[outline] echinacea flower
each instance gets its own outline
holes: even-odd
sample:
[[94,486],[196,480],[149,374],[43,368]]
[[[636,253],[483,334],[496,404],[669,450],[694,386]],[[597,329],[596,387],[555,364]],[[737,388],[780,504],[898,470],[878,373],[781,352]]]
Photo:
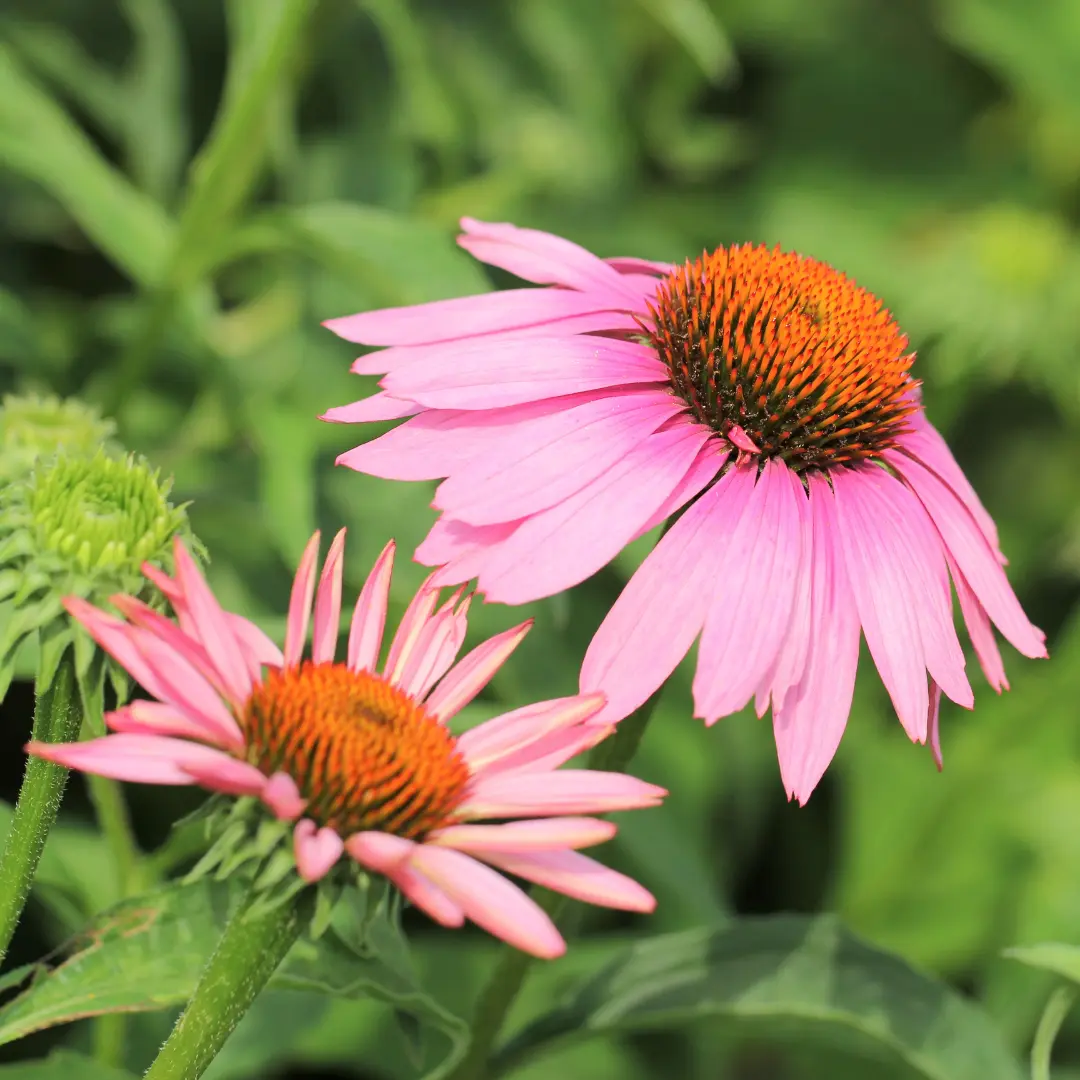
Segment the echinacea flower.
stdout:
[[389,432],[341,455],[338,462],[362,472],[399,481],[443,478],[433,504],[442,514],[416,553],[444,585],[476,579],[487,600],[517,604],[556,593],[593,575],[631,541],[682,512],[636,572],[599,628],[584,659],[580,686],[608,696],[598,721],[614,722],[647,700],[701,635],[693,687],[695,714],[710,724],[755,700],[759,717],[771,706],[781,774],[789,796],[806,801],[835,753],[850,711],[861,631],[908,736],[931,744],[940,765],[937,724],[940,691],[965,708],[974,703],[952,617],[951,579],[979,660],[994,689],[1008,686],[991,623],[1026,657],[1045,656],[1044,636],[1025,616],[1004,574],[994,524],[922,407],[907,340],[877,298],[817,260],[749,244],[722,248],[679,267],[629,258],[601,259],[565,239],[537,231],[464,219],[460,244],[477,258],[547,288],[525,288],[332,319],[325,325],[347,340],[388,348],[360,357],[353,371],[384,374],[379,394],[325,414],[338,423],[410,418]]
[[[440,605],[438,587],[426,583],[410,603],[379,670],[394,552],[393,541],[384,549],[359,596],[351,623],[345,663],[335,660],[341,604],[344,529],[331,546],[315,593],[318,533],[304,552],[292,590],[283,654],[254,624],[221,608],[182,544],[175,544],[175,579],[148,565],[144,572],[170,600],[179,622],[173,622],[130,596],[112,598],[124,621],[71,597],[68,609],[156,700],[137,700],[105,717],[113,734],[78,744],[28,744],[27,751],[73,768],[126,781],[200,786],[230,795],[256,797],[281,821],[294,821],[293,845],[298,873],[309,883],[325,878],[343,856],[385,877],[437,922],[454,928],[469,919],[507,942],[544,958],[561,954],[565,943],[547,915],[499,870],[591,903],[634,911],[652,911],[654,898],[638,884],[576,850],[603,842],[616,832],[612,823],[583,815],[656,805],[665,791],[629,776],[558,767],[605,737],[611,728],[590,722],[605,702],[598,693],[536,703],[507,713],[454,737],[447,724],[483,688],[529,630],[527,622],[487,640],[454,663],[464,639],[469,598],[459,589]],[[311,659],[302,658],[314,595]]]

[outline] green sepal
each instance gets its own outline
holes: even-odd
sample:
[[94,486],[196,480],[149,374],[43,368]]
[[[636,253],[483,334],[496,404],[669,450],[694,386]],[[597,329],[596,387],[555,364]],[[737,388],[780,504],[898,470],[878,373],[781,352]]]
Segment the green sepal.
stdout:
[[99,737],[107,733],[104,721],[104,678],[106,668],[114,666],[103,652],[96,649],[82,673],[76,672],[76,678],[83,707],[86,727],[91,735]]

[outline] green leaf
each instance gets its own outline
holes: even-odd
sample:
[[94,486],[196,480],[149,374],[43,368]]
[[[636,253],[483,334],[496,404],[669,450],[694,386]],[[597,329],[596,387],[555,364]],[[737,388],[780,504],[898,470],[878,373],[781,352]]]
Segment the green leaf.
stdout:
[[74,1077],[78,1080],[134,1080],[133,1074],[76,1053],[65,1050],[58,1050],[41,1060],[16,1063],[0,1066],[0,1080],[70,1080]]
[[1080,947],[1056,942],[1049,942],[1023,947],[1014,947],[1004,950],[1002,955],[1030,967],[1055,973],[1080,985]]
[[21,68],[11,50],[0,44],[0,158],[6,166],[37,182],[54,196],[100,249],[134,280],[143,285],[156,281],[170,246],[172,225],[163,209],[128,183],[125,178],[103,159],[83,132],[76,126],[50,96],[40,89]]
[[718,930],[700,929],[656,937],[635,945],[574,993],[564,1005],[530,1024],[497,1058],[499,1074],[550,1044],[628,1030],[654,1030],[684,1025],[695,1019],[731,1022],[740,1034],[755,1034],[772,1043],[792,1038],[824,1040],[902,1070],[897,1074],[935,1080],[1020,1080],[1021,1071],[985,1015],[946,986],[920,974],[899,959],[874,948],[848,933],[834,917],[776,917],[741,919]]
[[[53,969],[41,964],[26,970],[30,985],[0,1009],[0,1045],[52,1026],[106,1013],[154,1011],[186,1003],[239,897],[227,884],[203,880],[186,885],[176,884],[121,903],[92,920],[63,951],[65,959]],[[372,998],[411,1014],[424,1028],[441,1032],[450,1045],[440,1053],[447,1068],[459,1057],[468,1034],[465,1023],[432,1000],[416,982],[399,932],[383,905],[375,908],[358,933],[349,933],[351,909],[343,903],[332,927],[315,942],[300,940],[269,984],[273,987],[347,999]]]

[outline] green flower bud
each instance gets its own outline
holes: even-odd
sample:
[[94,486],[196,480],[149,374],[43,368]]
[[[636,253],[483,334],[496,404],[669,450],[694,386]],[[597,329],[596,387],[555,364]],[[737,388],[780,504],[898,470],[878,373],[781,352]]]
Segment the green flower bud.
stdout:
[[110,448],[116,424],[101,416],[97,409],[76,399],[63,399],[53,396],[28,395],[24,396],[5,395],[0,406],[0,484],[25,479],[39,460],[48,460],[62,449],[70,455],[91,456],[101,447]]

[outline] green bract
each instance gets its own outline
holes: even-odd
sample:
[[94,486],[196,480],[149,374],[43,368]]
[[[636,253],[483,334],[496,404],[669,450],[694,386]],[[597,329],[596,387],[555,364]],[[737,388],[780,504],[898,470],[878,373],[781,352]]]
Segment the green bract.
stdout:
[[100,448],[91,456],[70,453],[66,446],[49,459],[41,459],[25,479],[7,484],[0,493],[0,695],[4,695],[14,672],[16,652],[25,641],[35,638],[39,651],[37,677],[39,692],[49,685],[65,647],[73,644],[78,678],[88,717],[99,716],[105,670],[120,697],[126,696],[126,675],[107,660],[85,632],[63,611],[62,598],[73,594],[103,607],[116,592],[137,596],[159,608],[165,602],[140,571],[145,561],[171,570],[173,538],[179,534],[192,546],[185,509],[168,501],[172,482],[135,455],[116,459]]

